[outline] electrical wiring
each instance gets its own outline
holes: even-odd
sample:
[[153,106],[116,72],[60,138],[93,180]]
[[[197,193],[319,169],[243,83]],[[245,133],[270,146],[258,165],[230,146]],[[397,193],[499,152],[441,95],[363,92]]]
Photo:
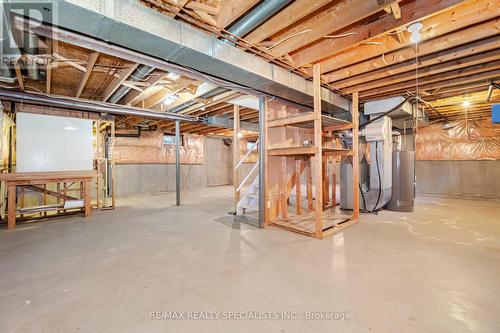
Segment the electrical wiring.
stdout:
[[311,31],[311,29],[306,29],[306,30],[295,33],[291,35],[285,37],[280,40],[272,45],[268,47],[269,50],[286,41],[290,39],[300,35]]
[[358,33],[356,32],[349,32],[351,33],[347,33],[338,35],[327,35],[322,38],[334,39],[338,38],[342,38],[354,35],[358,35]]

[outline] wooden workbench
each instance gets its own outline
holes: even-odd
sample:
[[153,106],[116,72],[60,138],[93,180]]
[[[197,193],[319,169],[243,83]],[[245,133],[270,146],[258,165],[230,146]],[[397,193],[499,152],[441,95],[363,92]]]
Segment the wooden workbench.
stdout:
[[30,172],[8,173],[0,174],[0,181],[6,182],[8,201],[8,213],[7,215],[8,229],[14,229],[16,225],[16,208],[17,186],[30,185],[45,185],[51,183],[63,183],[78,182],[83,185],[84,212],[86,217],[91,214],[91,183],[93,176],[93,171],[69,171],[65,172]]

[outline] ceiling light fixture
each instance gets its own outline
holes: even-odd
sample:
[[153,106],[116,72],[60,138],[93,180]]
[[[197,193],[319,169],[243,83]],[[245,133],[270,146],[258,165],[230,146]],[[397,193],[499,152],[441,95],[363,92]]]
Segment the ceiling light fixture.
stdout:
[[467,108],[468,107],[470,106],[470,102],[468,101],[464,101],[463,104],[463,106]]
[[423,24],[419,22],[417,22],[408,26],[407,30],[411,33],[411,36],[410,41],[413,43],[419,43],[421,38],[420,31],[423,27]]
[[165,105],[170,105],[174,103],[178,100],[179,96],[178,94],[174,93],[175,94],[171,94],[166,97],[165,98],[162,102]]
[[170,72],[167,74],[167,78],[170,80],[175,81],[179,79],[182,76],[174,72]]

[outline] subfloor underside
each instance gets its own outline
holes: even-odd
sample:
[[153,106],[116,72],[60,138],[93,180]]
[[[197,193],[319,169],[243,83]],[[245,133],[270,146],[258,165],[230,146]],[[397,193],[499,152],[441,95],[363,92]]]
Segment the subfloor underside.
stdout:
[[[121,198],[116,211],[96,212],[88,219],[77,216],[40,222],[20,224],[16,231],[0,230],[0,332],[256,332],[500,332],[500,202],[424,196],[418,197],[415,213],[399,213],[384,211],[378,215],[361,215],[360,222],[332,236],[319,240],[272,227],[262,230],[251,225],[234,222],[234,216],[226,214],[232,210],[232,187],[217,187],[183,193],[183,206],[174,208],[174,194],[145,194]],[[191,318],[196,311],[210,311],[205,321]],[[266,312],[276,312],[277,320],[269,320],[263,317]],[[253,320],[226,320],[231,316],[258,318]],[[171,311],[179,312],[175,320],[168,320]]]

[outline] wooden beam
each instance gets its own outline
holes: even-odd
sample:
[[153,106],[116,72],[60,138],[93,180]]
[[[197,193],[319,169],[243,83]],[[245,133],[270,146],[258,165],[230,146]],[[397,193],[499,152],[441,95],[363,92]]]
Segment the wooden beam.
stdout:
[[219,28],[224,29],[259,2],[259,0],[230,0],[225,2],[222,7],[216,18],[216,23]]
[[394,14],[395,19],[400,20],[402,16],[401,13],[401,9],[398,3],[397,2],[393,2],[395,3],[390,4],[390,6],[393,16]]
[[[452,11],[439,19],[436,17],[423,21],[424,27],[421,32],[422,41],[419,45],[419,52],[420,56],[439,51],[451,47],[465,43],[462,39],[466,33],[460,30],[481,21],[488,20],[500,16],[500,7],[491,6],[485,5],[483,11],[474,10]],[[348,67],[352,64],[367,61],[373,61],[373,57],[380,57],[379,59],[375,59],[376,63],[382,62],[379,67],[384,67],[394,63],[396,61],[402,61],[403,59],[393,57],[391,53],[402,49],[402,44],[387,35],[375,40],[370,40],[370,44],[363,44],[321,62],[324,73]],[[482,32],[472,40],[479,40],[481,35],[488,37],[498,32],[498,21],[493,27],[495,33]],[[407,43],[408,48],[412,52],[413,47],[408,38]],[[445,35],[454,31],[459,31],[454,36]],[[442,35],[441,39],[435,38]],[[435,24],[429,25],[431,21]]]
[[[419,80],[436,74],[443,73],[464,68],[494,61],[500,60],[500,54],[499,50],[494,50],[474,55],[460,59],[442,63],[422,68],[419,68]],[[375,80],[371,80],[367,82],[342,89],[344,93],[351,93],[355,91],[363,91],[380,87],[384,87],[390,85],[415,79],[415,70],[390,76],[386,78]]]
[[[304,24],[300,25],[300,30],[306,32],[288,39],[272,49],[272,53],[279,56],[289,53],[304,46],[314,42],[333,32],[337,31],[363,19],[381,10],[386,6],[395,1],[393,0],[382,0],[382,6],[375,1],[357,0],[342,0],[337,4],[328,9],[321,17],[308,21]],[[282,35],[280,39],[290,37],[293,33]]]
[[245,40],[251,43],[257,44],[269,37],[288,27],[294,23],[305,17],[333,1],[331,0],[318,0],[314,1],[308,0],[296,0],[253,31],[245,37]]
[[195,1],[190,1],[184,6],[187,8],[194,10],[198,12],[199,11],[209,14],[213,15],[217,15],[219,13],[219,9],[217,7],[211,6],[211,5]]
[[[472,66],[464,69],[455,70],[434,75],[432,75],[418,80],[422,90],[433,89],[442,86],[446,87],[446,85],[442,83],[450,79],[455,80],[452,82],[458,82],[462,83],[483,80],[487,78],[493,78],[500,75],[500,61],[495,61],[489,63]],[[409,80],[407,81],[401,82],[384,86],[379,88],[371,89],[362,92],[360,96],[364,98],[368,96],[376,95],[394,91],[400,91],[413,88],[415,85],[415,80]]]
[[80,81],[79,87],[77,89],[76,96],[78,99],[81,95],[86,85],[86,84],[92,73],[92,71],[97,61],[99,56],[99,52],[92,52],[89,57],[87,64],[86,71],[83,75]]
[[215,26],[217,23],[213,16],[203,11],[199,10],[194,10],[195,13],[204,21],[209,24],[213,26]]
[[321,239],[322,237],[323,226],[322,219],[323,208],[322,177],[323,174],[322,169],[322,128],[321,105],[321,68],[319,64],[315,64],[313,67],[313,83],[314,113],[315,117],[314,122],[314,144],[317,151],[314,156],[313,164],[314,162],[315,192],[315,237]]
[[[458,61],[460,62],[467,57],[484,52],[487,52],[498,48],[498,36],[494,36],[489,38],[469,43],[423,56],[419,56],[419,67],[422,68],[450,61]],[[335,81],[334,86],[338,89],[344,89],[344,88],[371,82],[378,79],[387,78],[402,73],[415,70],[416,59],[413,57],[400,63],[396,63],[387,67],[377,69],[338,81]]]
[[137,63],[131,65],[128,69],[124,69],[121,73],[119,78],[115,78],[106,88],[103,94],[102,102],[103,101],[107,101],[113,94],[122,84],[137,68],[140,65]]
[[434,15],[455,5],[465,0],[430,0],[426,1],[414,1],[407,4],[402,7],[402,17],[398,21],[394,16],[388,15],[380,19],[356,27],[342,32],[343,38],[331,38],[325,39],[311,46],[292,56],[296,65],[300,67],[320,61],[345,51],[350,48],[354,47],[370,39],[378,38],[389,32],[405,30],[410,23],[428,18],[430,15]]
[[19,87],[21,91],[24,91],[25,89],[24,81],[21,70],[18,62],[14,66],[15,71],[18,82]]
[[[484,22],[475,26],[443,36],[438,37],[426,42],[419,44],[419,58],[424,56],[462,45],[466,48],[466,44],[472,42],[497,35],[500,28],[500,19],[496,19],[490,21]],[[328,82],[333,82],[374,70],[387,67],[401,62],[415,59],[415,51],[413,47],[408,47],[390,53],[386,53],[384,57],[380,56],[354,64],[332,72],[323,76],[324,80]]]

